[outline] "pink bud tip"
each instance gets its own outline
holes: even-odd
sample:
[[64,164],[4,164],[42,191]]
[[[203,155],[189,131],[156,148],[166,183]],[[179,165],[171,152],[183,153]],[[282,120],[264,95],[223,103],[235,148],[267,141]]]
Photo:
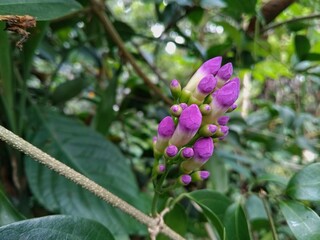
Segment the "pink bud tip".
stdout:
[[202,118],[202,116],[198,106],[195,104],[193,104],[191,105],[183,111],[179,119],[179,126],[184,130],[190,132],[196,132],[199,128],[201,124]]
[[210,124],[208,126],[208,130],[213,134],[217,131],[218,127],[216,125]]
[[228,122],[230,118],[229,116],[220,116],[222,117],[218,118],[218,123],[219,125],[223,125],[223,126],[227,125]]
[[181,155],[182,153],[182,157],[187,158],[185,159],[190,158],[194,156],[194,152],[192,148],[188,147],[187,147],[183,149]]
[[201,65],[199,69],[199,70],[208,73],[206,74],[211,74],[215,75],[218,71],[221,65],[222,59],[222,58],[223,57],[219,56],[208,60]]
[[210,172],[208,171],[200,171],[199,174],[201,179],[203,180],[207,179],[210,175]]
[[237,99],[239,95],[240,89],[240,82],[239,78],[234,78],[228,82],[220,89],[213,93],[213,97],[220,106],[225,108],[225,107],[229,108]]
[[162,173],[164,172],[166,168],[164,164],[159,164],[158,169],[159,172]]
[[172,79],[170,86],[174,88],[179,86],[180,84],[178,80],[174,79],[173,81]]
[[170,138],[173,134],[175,129],[175,125],[173,119],[169,116],[167,116],[161,121],[158,127],[158,132],[159,136],[166,138]]
[[187,108],[188,106],[188,104],[184,103],[180,103],[180,105],[183,110]]
[[172,157],[176,156],[177,152],[178,154],[178,149],[175,145],[171,145],[166,148],[166,153],[168,157]]
[[213,91],[216,85],[217,81],[217,79],[212,75],[208,75],[203,78],[202,79],[198,85],[198,90],[203,94],[208,94]]
[[218,71],[216,75],[219,79],[221,79],[225,81],[229,80],[232,74],[233,70],[233,68],[232,63],[228,63],[224,65],[218,70]]
[[213,140],[209,137],[203,137],[205,138],[201,138],[196,141],[193,147],[194,153],[194,158],[204,163],[205,162],[212,156],[214,149]]
[[192,179],[190,175],[184,174],[186,175],[182,175],[180,179],[181,179],[181,181],[184,185],[188,185],[191,181]]

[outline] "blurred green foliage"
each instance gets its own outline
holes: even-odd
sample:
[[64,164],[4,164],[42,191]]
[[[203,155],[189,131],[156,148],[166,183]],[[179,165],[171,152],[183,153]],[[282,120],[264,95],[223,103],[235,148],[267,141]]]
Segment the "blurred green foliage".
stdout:
[[[141,1],[111,0],[106,2],[106,14],[122,40],[126,49],[133,57],[143,73],[165,96],[169,96],[168,85],[172,79],[178,79],[183,85],[204,60],[221,54],[225,62],[232,62],[236,75],[240,76],[242,83],[238,109],[230,115],[230,133],[226,140],[218,145],[206,168],[211,171],[211,178],[206,182],[186,188],[179,202],[165,218],[166,223],[188,239],[209,239],[215,236],[219,239],[318,239],[320,232],[319,178],[320,122],[320,42],[319,19],[320,3],[309,0],[293,2],[266,26],[261,10],[267,1],[255,0],[246,1],[218,0]],[[123,51],[92,9],[93,1],[32,0],[29,5],[24,1],[13,0],[0,2],[0,15],[15,14],[28,14],[37,17],[37,27],[29,30],[30,36],[22,51],[16,48],[17,34],[0,31],[0,123],[14,132],[102,185],[143,211],[149,213],[153,188],[149,178],[153,161],[152,138],[156,133],[157,122],[168,114],[168,107],[158,94],[154,93],[131,65]],[[0,234],[23,227],[27,231],[33,223],[56,227],[55,221],[69,222],[66,226],[58,225],[58,230],[67,233],[75,224],[94,225],[93,239],[105,239],[113,234],[116,239],[145,239],[148,233],[144,227],[63,178],[38,165],[0,142],[0,180],[4,194],[0,191],[0,227]],[[39,218],[10,225],[5,225],[25,218],[45,216],[51,214],[64,214],[78,217]],[[161,198],[164,206],[169,197],[176,197],[181,191]],[[255,18],[260,21],[253,24],[254,30],[249,32],[249,25]],[[5,24],[0,22],[0,29],[4,29]],[[93,219],[101,224],[83,218]],[[79,237],[86,237],[82,231]]]

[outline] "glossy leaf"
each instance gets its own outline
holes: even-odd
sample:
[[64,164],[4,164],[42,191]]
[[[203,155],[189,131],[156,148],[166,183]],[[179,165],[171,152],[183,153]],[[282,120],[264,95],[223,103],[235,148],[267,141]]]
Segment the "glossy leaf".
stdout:
[[7,198],[0,188],[0,226],[1,226],[24,219],[24,218],[15,208]]
[[281,201],[280,204],[280,208],[291,230],[295,236],[299,240],[316,240],[320,239],[320,217],[311,209],[305,206],[298,202],[294,201]]
[[21,221],[4,226],[0,228],[0,239],[12,240],[23,239],[44,239],[48,240],[63,239],[73,240],[86,239],[104,239],[113,240],[114,238],[108,229],[100,223],[90,220],[77,217],[66,216],[60,215],[50,216],[28,220]]
[[236,203],[234,203],[230,206],[229,206],[225,214],[224,221],[224,225],[226,229],[227,237],[227,239],[238,240],[249,239],[247,240],[251,239],[250,233],[249,232],[247,220],[244,212],[240,204]]
[[[133,175],[125,158],[114,145],[92,130],[79,122],[62,116],[56,113],[43,110],[42,108],[41,112],[36,110],[32,115],[33,116],[30,127],[34,128],[35,132],[29,132],[29,140],[35,145],[86,176],[120,197],[139,208],[148,209],[148,206],[143,206],[143,201],[139,196],[137,185]],[[30,159],[26,157],[26,172],[29,184],[33,193],[41,204],[51,211],[74,215],[97,220],[109,228],[114,234],[119,235],[141,232],[142,226],[128,216],[115,209],[92,194],[52,171]]]
[[0,3],[0,15],[30,15],[36,17],[38,21],[50,20],[64,16],[80,9],[81,9],[81,5],[77,1],[73,0],[2,0]]
[[307,166],[298,172],[293,176],[289,182],[287,187],[286,192],[290,197],[301,200],[318,201],[320,200],[320,163],[315,163],[308,166]]

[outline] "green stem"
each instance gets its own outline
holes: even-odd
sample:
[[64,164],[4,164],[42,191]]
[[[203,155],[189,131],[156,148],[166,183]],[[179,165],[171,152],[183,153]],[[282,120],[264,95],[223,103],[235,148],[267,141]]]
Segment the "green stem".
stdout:
[[156,216],[158,212],[157,210],[159,197],[161,193],[161,190],[163,183],[167,176],[168,172],[168,170],[166,170],[164,174],[161,177],[157,183],[155,179],[155,183],[154,185],[155,191],[152,203],[152,207],[151,212],[154,217]]
[[274,240],[279,240],[277,234],[274,222],[272,216],[271,210],[267,201],[263,195],[261,198],[263,202],[264,206],[265,209],[267,214],[271,229],[273,237]]

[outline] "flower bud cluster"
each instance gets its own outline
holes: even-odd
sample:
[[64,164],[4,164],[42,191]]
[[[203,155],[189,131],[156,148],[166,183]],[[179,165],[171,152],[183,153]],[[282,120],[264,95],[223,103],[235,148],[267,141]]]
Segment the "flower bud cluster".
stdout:
[[233,72],[233,68],[231,62],[221,66],[222,57],[215,57],[203,63],[201,67],[196,71],[184,88],[182,88],[178,80],[173,80],[170,85],[170,89],[175,103],[170,109],[171,116],[166,117],[159,123],[157,137],[154,138],[154,151],[156,162],[154,169],[154,173],[161,174],[170,169],[168,168],[174,165],[179,165],[180,175],[176,181],[182,185],[187,185],[193,181],[199,181],[207,179],[211,173],[201,170],[202,166],[210,159],[214,151],[214,143],[225,138],[228,134],[229,130],[227,126],[230,117],[223,115],[226,113],[234,110],[237,106],[235,103],[239,95],[240,89],[240,82],[239,78],[231,78]]

